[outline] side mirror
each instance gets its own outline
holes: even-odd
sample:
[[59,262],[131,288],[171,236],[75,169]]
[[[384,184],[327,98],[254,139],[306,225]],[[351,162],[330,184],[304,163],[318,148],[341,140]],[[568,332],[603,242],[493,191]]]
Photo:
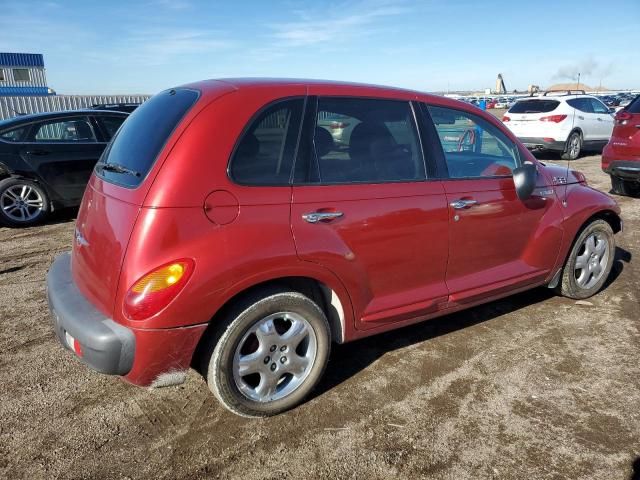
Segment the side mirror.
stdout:
[[513,177],[516,193],[520,200],[526,200],[530,198],[536,186],[538,173],[536,165],[528,162],[513,170]]

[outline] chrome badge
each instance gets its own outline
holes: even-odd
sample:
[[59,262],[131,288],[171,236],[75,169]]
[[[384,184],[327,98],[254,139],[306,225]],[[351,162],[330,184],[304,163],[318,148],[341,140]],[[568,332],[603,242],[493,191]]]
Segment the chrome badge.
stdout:
[[77,227],[76,226],[75,233],[75,239],[78,245],[84,247],[90,246],[89,245],[89,243],[84,237]]

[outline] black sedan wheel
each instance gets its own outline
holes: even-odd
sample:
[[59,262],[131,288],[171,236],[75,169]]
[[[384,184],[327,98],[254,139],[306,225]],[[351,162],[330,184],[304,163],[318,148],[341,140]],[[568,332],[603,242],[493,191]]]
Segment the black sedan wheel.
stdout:
[[8,226],[15,227],[20,227],[33,225],[43,221],[50,209],[50,203],[45,191],[36,183],[26,179],[18,178],[8,178],[0,181],[0,222]]

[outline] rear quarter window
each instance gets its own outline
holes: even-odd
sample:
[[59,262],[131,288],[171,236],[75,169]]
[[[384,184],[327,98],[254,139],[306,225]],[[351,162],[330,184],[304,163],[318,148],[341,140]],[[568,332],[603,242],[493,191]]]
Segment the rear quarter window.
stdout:
[[[96,175],[108,182],[131,188],[137,187],[145,178],[168,139],[182,119],[199,98],[199,92],[188,89],[172,89],[157,94],[136,109],[118,131],[96,166]],[[104,164],[111,164],[122,168],[120,172],[106,168]]]
[[509,110],[510,113],[547,113],[552,111],[556,109],[560,103],[555,100],[522,100],[515,103]]

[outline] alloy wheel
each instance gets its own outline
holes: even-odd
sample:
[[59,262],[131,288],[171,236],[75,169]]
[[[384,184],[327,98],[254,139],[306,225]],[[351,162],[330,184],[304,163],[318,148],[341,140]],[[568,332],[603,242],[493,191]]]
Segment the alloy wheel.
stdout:
[[609,260],[609,244],[606,238],[598,232],[595,232],[586,237],[578,252],[576,259],[574,271],[577,285],[583,289],[588,289],[594,286],[601,278],[607,268]]
[[244,335],[236,348],[233,361],[233,375],[235,384],[242,394],[253,401],[268,402],[281,399],[289,395],[302,385],[312,369],[316,358],[317,344],[316,335],[310,323],[300,315],[292,312],[280,312],[263,318],[254,324]]
[[5,215],[12,220],[16,222],[27,222],[36,218],[42,213],[44,206],[44,200],[41,194],[36,189],[29,185],[25,184],[18,184],[10,187],[5,190],[0,197],[0,207]]

